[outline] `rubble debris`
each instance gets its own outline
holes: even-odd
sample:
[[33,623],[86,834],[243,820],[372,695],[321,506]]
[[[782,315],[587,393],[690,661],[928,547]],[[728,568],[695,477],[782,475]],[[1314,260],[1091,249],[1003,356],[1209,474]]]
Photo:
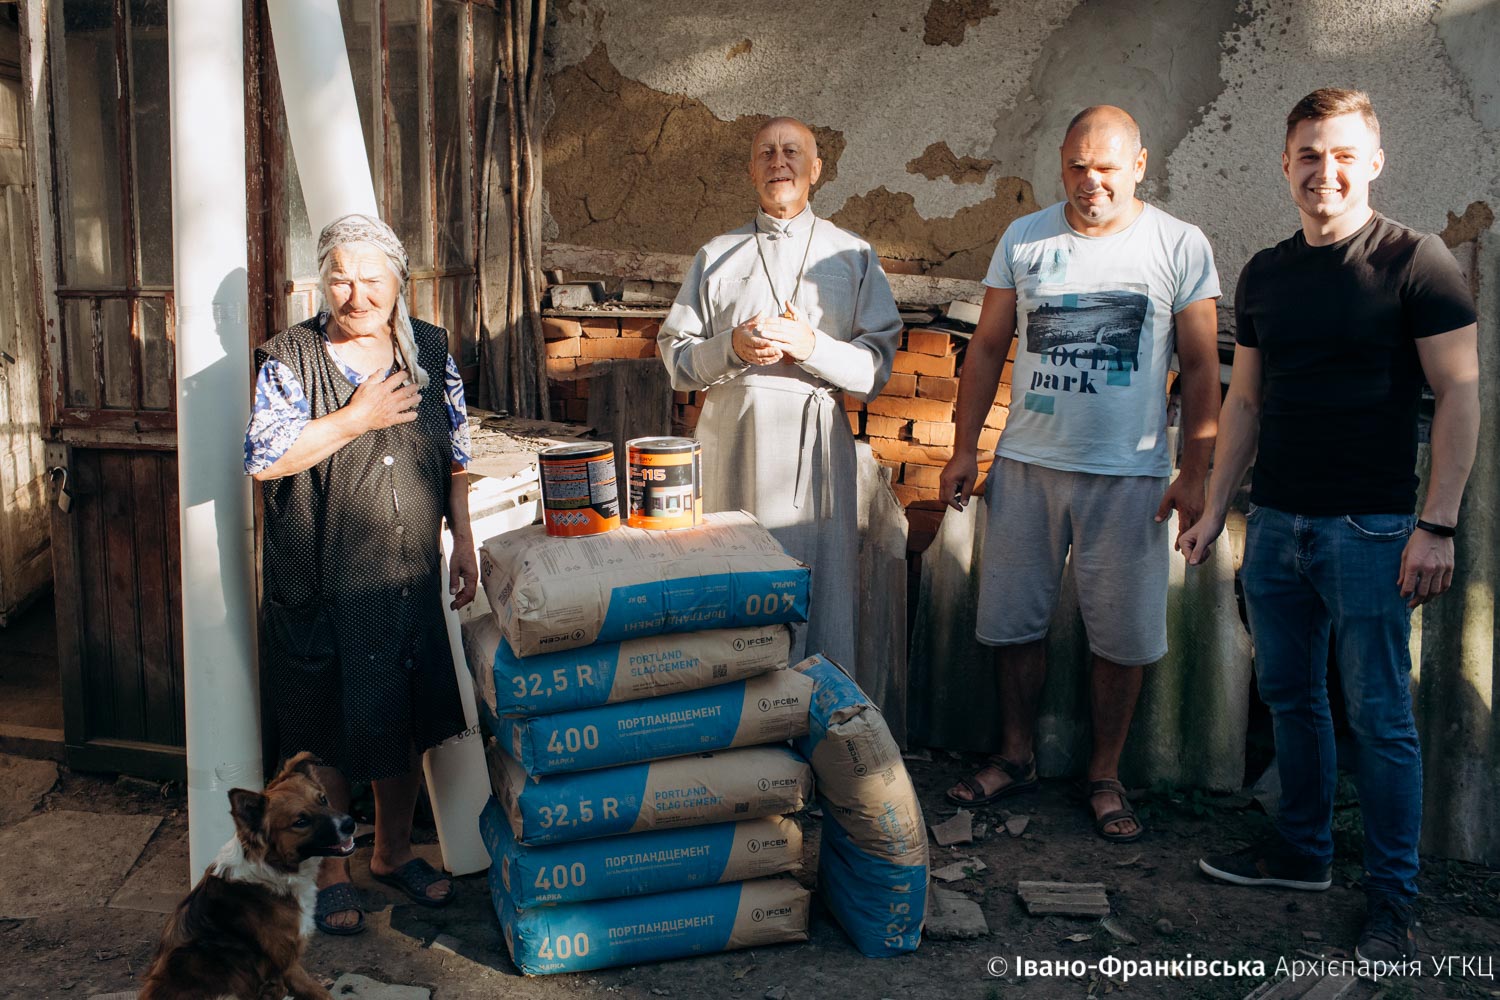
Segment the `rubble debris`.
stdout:
[[1107,917],[1101,921],[1101,926],[1117,941],[1124,944],[1139,944],[1138,939],[1125,928],[1117,917]]
[[1021,836],[1025,831],[1029,823],[1030,816],[1024,815],[1013,815],[1006,819],[1004,825],[1007,832],[1013,838]]
[[969,843],[973,841],[973,815],[969,810],[960,808],[954,816],[942,823],[930,826],[934,840],[940,846]]
[[979,904],[958,892],[933,885],[930,890],[923,935],[928,939],[945,940],[967,940],[989,935],[990,931]]
[[1080,883],[1023,881],[1018,884],[1017,891],[1032,916],[1053,915],[1106,917],[1110,915],[1111,909],[1106,894],[1106,886],[1101,883]]
[[948,882],[958,881],[972,876],[987,869],[987,867],[983,861],[977,858],[968,858],[931,871],[931,876],[941,881]]

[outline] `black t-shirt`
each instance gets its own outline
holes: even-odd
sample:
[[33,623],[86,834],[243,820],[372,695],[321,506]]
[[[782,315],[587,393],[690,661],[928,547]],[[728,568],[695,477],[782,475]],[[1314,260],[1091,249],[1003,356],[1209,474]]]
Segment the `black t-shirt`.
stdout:
[[1328,246],[1309,246],[1301,232],[1252,258],[1241,273],[1236,295],[1237,342],[1261,352],[1264,392],[1258,455],[1253,472],[1251,501],[1284,511],[1310,515],[1413,512],[1416,495],[1417,414],[1423,375],[1414,340],[1467,326],[1477,320],[1472,295],[1452,255],[1437,236],[1418,233],[1377,214],[1355,234]]

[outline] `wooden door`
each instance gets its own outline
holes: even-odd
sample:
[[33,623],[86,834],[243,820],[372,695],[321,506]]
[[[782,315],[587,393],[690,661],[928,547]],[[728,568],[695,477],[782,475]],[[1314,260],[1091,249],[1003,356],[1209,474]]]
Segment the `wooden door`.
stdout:
[[38,320],[35,263],[31,240],[30,184],[25,147],[18,30],[14,24],[0,19],[0,628],[11,614],[46,586],[51,578],[46,480],[41,419],[41,326]]
[[166,0],[69,0],[45,23],[46,39],[29,39],[47,53],[42,99],[49,121],[32,123],[33,141],[50,144],[38,186],[50,216],[52,253],[44,261],[44,306],[56,316],[56,335],[47,338],[51,416],[48,449],[53,464],[67,468],[71,507],[50,504],[66,754],[71,767],[180,779],[185,773],[175,416],[175,321],[172,279]]

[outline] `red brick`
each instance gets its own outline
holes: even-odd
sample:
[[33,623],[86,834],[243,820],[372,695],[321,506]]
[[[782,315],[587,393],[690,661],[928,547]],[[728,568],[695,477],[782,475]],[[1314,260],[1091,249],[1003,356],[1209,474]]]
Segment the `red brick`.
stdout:
[[998,406],[1010,406],[1012,395],[1012,386],[1008,383],[1002,383],[997,388],[994,404]]
[[656,343],[652,340],[643,340],[631,338],[619,338],[612,340],[585,340],[582,344],[582,355],[587,358],[634,359],[654,357],[656,353]]
[[901,463],[883,459],[877,455],[876,460],[878,465],[885,469],[889,469],[892,474],[892,481],[898,481],[901,473]]
[[934,422],[952,422],[955,408],[952,403],[928,399],[894,397],[888,398],[881,396],[867,405],[870,413],[896,417],[903,419],[922,420]]
[[1013,381],[1014,366],[1012,362],[1008,362],[1003,366],[1001,375],[999,380],[1002,385],[1011,385]]
[[954,352],[953,339],[950,334],[938,331],[921,329],[913,329],[907,333],[906,349],[908,352],[939,357],[945,357]]
[[941,357],[898,351],[893,362],[893,372],[944,377],[953,377],[957,371],[956,355]]
[[978,446],[981,452],[986,454],[993,451],[997,445],[1001,435],[1001,429],[995,428],[985,428],[981,430],[978,440]]
[[580,323],[575,320],[561,317],[543,316],[542,321],[544,340],[550,341],[581,337],[582,333]]
[[958,391],[958,379],[929,376],[922,376],[917,378],[917,390],[916,395],[920,397],[952,402],[956,400]]
[[653,318],[622,318],[618,320],[621,337],[646,338],[654,339],[659,332],[660,320]]
[[847,412],[846,414],[852,433],[856,436],[862,435],[861,422],[862,414],[855,412]]
[[564,400],[567,420],[573,422],[586,422],[588,418],[588,400],[581,399]]
[[892,438],[900,438],[908,428],[909,421],[894,417],[879,415],[871,413],[865,417],[865,433],[872,436]]
[[998,429],[1004,427],[1008,410],[1006,406],[996,404],[991,407],[984,423],[984,427]]
[[923,261],[906,260],[884,257],[880,257],[879,262],[882,269],[886,274],[919,275],[926,273],[926,265]]
[[680,406],[692,403],[692,392],[674,391],[674,403]]
[[882,396],[911,397],[917,395],[918,381],[915,375],[903,373],[893,373],[882,391]]
[[899,483],[894,483],[891,487],[899,503],[905,507],[921,499],[921,491],[915,488]]
[[952,456],[954,450],[950,447],[925,446],[909,442],[884,438],[868,437],[869,443],[877,456],[890,462],[909,463],[942,467]]
[[922,465],[906,464],[903,468],[902,482],[912,487],[938,489],[941,470],[935,467]]
[[575,358],[581,356],[581,339],[576,338],[561,340],[550,340],[545,343],[545,356],[550,359],[565,358]]
[[598,339],[616,338],[620,336],[620,328],[617,320],[602,317],[589,319],[581,322],[582,335],[589,338]]
[[573,358],[563,358],[559,359],[549,358],[545,362],[548,378],[557,378],[570,375],[576,370],[577,364]]
[[866,404],[860,399],[852,393],[845,393],[843,397],[843,407],[846,412],[855,413],[863,412]]
[[947,446],[952,447],[955,442],[956,432],[953,423],[944,423],[921,421],[915,421],[912,426],[912,439],[918,443],[926,445]]

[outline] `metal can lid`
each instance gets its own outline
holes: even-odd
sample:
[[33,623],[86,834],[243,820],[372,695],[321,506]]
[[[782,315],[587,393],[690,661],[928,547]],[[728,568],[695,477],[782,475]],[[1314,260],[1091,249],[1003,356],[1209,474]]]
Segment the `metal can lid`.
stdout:
[[631,451],[653,454],[689,452],[697,450],[700,446],[700,442],[690,438],[666,436],[634,438],[627,442],[627,448]]
[[539,458],[544,461],[594,458],[608,455],[613,457],[613,445],[608,442],[583,442],[579,443],[552,446],[542,450],[539,454]]

